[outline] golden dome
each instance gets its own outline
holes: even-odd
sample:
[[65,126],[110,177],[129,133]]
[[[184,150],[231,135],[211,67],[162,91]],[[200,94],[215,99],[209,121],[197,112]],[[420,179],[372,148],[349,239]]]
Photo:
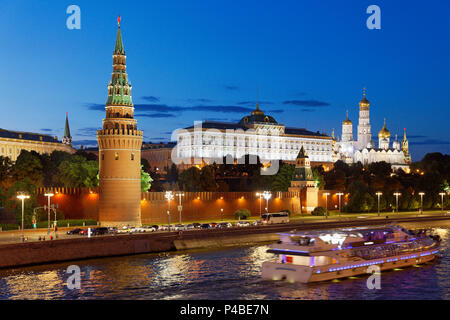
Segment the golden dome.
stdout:
[[360,100],[359,105],[360,109],[366,109],[368,110],[370,106],[370,102],[366,99],[365,89],[364,87],[363,98],[364,99]]
[[352,125],[352,123],[350,119],[349,121],[348,114],[348,110],[346,110],[346,119],[341,123],[344,125]]
[[383,127],[380,131],[378,136],[380,137],[378,138],[390,138],[390,133],[388,129],[386,128],[386,124],[384,121],[384,125]]
[[256,107],[256,109],[250,113],[252,114],[250,115],[259,115],[257,114],[261,115],[264,115],[264,112],[263,111],[259,109],[259,106],[257,102]]

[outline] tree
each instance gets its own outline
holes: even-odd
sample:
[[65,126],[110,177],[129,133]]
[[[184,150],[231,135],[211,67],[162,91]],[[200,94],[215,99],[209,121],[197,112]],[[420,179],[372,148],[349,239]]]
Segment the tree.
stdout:
[[40,158],[39,154],[34,151],[28,152],[30,151],[22,150],[17,159],[13,167],[13,174],[16,181],[22,180],[28,177],[32,184],[38,186],[42,186],[43,178],[43,167]]
[[234,212],[235,219],[240,219],[245,220],[251,217],[251,214],[249,210],[247,209],[239,209]]
[[0,156],[0,185],[6,186],[7,182],[7,181],[11,179],[11,175],[13,166],[13,164],[9,157]]
[[200,178],[201,190],[204,191],[209,191],[213,192],[217,190],[217,186],[215,178],[215,174],[213,166],[204,166],[201,170],[200,174]]
[[179,181],[178,180],[178,169],[176,165],[176,164],[173,163],[167,170],[166,181],[170,182],[170,183]]
[[295,166],[290,164],[282,164],[277,174],[274,176],[271,190],[274,191],[280,191],[284,192],[288,191],[289,186],[290,187],[294,172],[295,168]]
[[151,183],[153,180],[150,175],[150,174],[144,171],[143,165],[141,165],[141,192],[145,192],[149,190],[151,187]]
[[65,160],[59,165],[58,170],[58,179],[63,183],[65,187],[79,188],[80,187],[94,187],[98,186],[98,162],[90,160],[89,161],[84,157],[79,155],[75,155],[68,160]]
[[317,166],[319,167],[313,167],[312,170],[313,178],[315,182],[315,187],[321,189],[325,187],[324,171],[322,166]]
[[178,182],[181,190],[188,191],[192,192],[201,191],[200,170],[196,167],[190,167],[182,172],[179,176]]
[[5,207],[9,209],[14,209],[15,211],[17,221],[21,221],[22,217],[22,209],[21,200],[17,199],[17,195],[19,192],[23,192],[29,195],[31,198],[24,200],[24,221],[26,226],[31,226],[31,222],[33,213],[33,208],[37,207],[36,196],[36,187],[29,178],[24,178],[24,179],[17,181],[7,190],[6,195],[6,200]]

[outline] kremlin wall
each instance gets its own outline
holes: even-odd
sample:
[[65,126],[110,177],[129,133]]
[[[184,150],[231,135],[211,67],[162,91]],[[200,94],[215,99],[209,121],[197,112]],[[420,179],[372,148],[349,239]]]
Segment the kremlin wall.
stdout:
[[[234,212],[238,209],[245,208],[251,211],[252,219],[258,219],[260,207],[263,214],[265,210],[266,200],[258,198],[255,193],[245,192],[184,192],[185,196],[182,199],[182,221],[216,220],[220,223],[221,211],[223,207],[223,219],[234,218]],[[98,220],[99,195],[97,188],[88,189],[60,188],[53,188],[54,195],[51,199],[51,203],[58,205],[59,210],[63,212],[65,219],[89,219]],[[142,224],[168,224],[167,213],[168,203],[164,192],[146,192],[141,194],[141,200],[140,204]],[[306,191],[304,188],[299,198],[299,192],[274,192],[269,202],[269,212],[276,212],[289,209],[292,215],[300,215],[300,198],[302,202],[303,214],[308,214],[305,209]],[[333,191],[325,190],[318,190],[318,205],[325,207],[325,192],[329,192],[333,195],[328,197],[328,210],[334,210],[338,209],[338,198]],[[171,224],[179,224],[178,197],[176,197],[170,203]],[[44,195],[47,189],[39,189],[37,199],[40,206],[47,205],[47,199]],[[342,198],[342,205],[346,203],[346,198]]]

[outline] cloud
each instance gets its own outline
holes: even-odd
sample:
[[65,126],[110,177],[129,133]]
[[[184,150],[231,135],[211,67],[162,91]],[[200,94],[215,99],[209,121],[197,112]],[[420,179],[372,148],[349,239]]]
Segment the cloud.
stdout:
[[104,113],[105,109],[105,105],[103,104],[87,103],[86,102],[86,106],[89,110],[98,111],[103,111]]
[[197,98],[193,99],[187,99],[188,102],[193,103],[209,103],[213,102],[213,100],[205,98]]
[[[239,105],[255,105],[255,107],[257,102],[256,100],[254,101],[243,101],[236,103]],[[274,104],[273,102],[269,101],[258,101],[258,104],[261,105],[267,105]]]
[[140,114],[135,114],[135,117],[141,117],[158,118],[171,118],[176,117],[176,115],[168,113],[153,113],[145,114],[147,113],[144,113]]
[[407,135],[407,139],[420,139],[427,138],[427,136],[419,135]]
[[149,102],[158,102],[161,100],[157,97],[153,96],[144,96],[140,97],[144,100],[145,100]]
[[285,111],[282,109],[275,109],[273,110],[269,110],[265,113],[270,113],[268,114],[273,113],[282,113]]
[[326,102],[312,99],[310,100],[288,100],[283,102],[283,104],[289,104],[306,107],[316,107],[329,106],[330,104]]
[[234,85],[224,85],[224,87],[226,90],[235,91],[239,90],[239,87]]
[[95,127],[86,127],[84,128],[80,128],[77,130],[75,135],[79,136],[88,137],[92,137],[97,135],[97,130],[99,130],[99,128]]
[[54,130],[52,129],[47,128],[43,128],[39,130],[42,131],[47,132],[51,132]]
[[71,142],[73,143],[72,144],[76,146],[93,147],[97,147],[97,140],[75,140]]
[[414,145],[450,145],[450,141],[443,140],[437,139],[430,138],[432,139],[427,139],[423,141],[418,141],[414,142]]
[[228,112],[237,113],[244,113],[253,111],[253,108],[250,108],[238,106],[215,105],[199,105],[197,106],[189,107],[190,110],[195,111],[210,111],[219,112],[230,113]]

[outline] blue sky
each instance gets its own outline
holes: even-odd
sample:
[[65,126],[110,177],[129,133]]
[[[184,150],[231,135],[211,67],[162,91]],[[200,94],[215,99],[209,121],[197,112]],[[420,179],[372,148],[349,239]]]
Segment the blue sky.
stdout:
[[[174,129],[191,125],[197,120],[237,121],[252,110],[259,91],[260,108],[286,126],[301,127],[330,134],[333,127],[339,136],[347,108],[356,133],[358,105],[364,86],[371,104],[371,122],[374,135],[381,129],[385,116],[390,134],[401,134],[406,127],[414,160],[420,160],[426,152],[450,153],[450,138],[448,133],[450,89],[450,2],[442,0],[418,1],[336,1],[332,0],[310,1],[126,1],[15,1],[0,1],[0,37],[3,47],[0,51],[2,70],[0,85],[2,92],[0,128],[47,133],[61,137],[63,132],[65,112],[69,112],[72,136],[78,145],[96,143],[95,130],[101,126],[107,94],[106,87],[112,71],[112,56],[117,28],[117,15],[122,17],[121,29],[127,57],[127,69],[133,88],[133,96],[139,128],[144,130],[145,141],[167,141]],[[366,8],[373,3],[381,7],[381,30],[369,30],[366,26]],[[66,29],[66,8],[73,3],[81,8],[81,30]]]

